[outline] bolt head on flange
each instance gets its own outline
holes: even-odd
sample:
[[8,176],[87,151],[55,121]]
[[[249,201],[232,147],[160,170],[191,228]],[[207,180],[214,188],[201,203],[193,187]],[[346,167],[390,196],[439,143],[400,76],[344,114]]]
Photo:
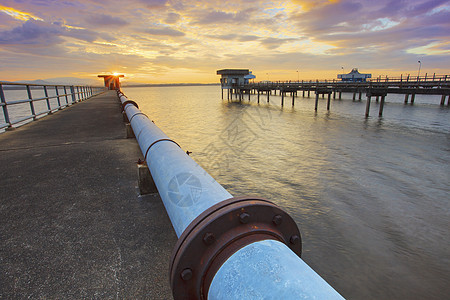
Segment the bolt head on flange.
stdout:
[[291,244],[295,245],[299,243],[300,241],[300,237],[297,235],[293,235],[292,237],[291,235],[290,242]]
[[206,233],[205,233],[203,237],[203,241],[206,245],[210,245],[214,243],[215,241],[215,237],[213,233],[208,232]]
[[282,216],[280,215],[276,215],[272,218],[274,219],[272,220],[275,225],[280,225],[282,222]]
[[246,224],[248,223],[250,219],[250,215],[249,214],[244,212],[245,213],[241,213],[239,217],[239,219],[242,224]]
[[183,270],[180,275],[181,275],[181,278],[185,281],[187,281],[191,279],[193,275],[192,270],[188,268],[187,268]]

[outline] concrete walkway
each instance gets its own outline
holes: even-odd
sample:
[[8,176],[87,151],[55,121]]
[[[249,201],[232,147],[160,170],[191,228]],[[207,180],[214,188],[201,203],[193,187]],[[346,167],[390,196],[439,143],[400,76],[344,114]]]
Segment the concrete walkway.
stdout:
[[172,299],[168,277],[170,255],[177,238],[158,195],[140,197],[137,188],[137,168],[135,163],[142,155],[135,139],[127,139],[118,100],[114,91],[110,91],[12,131],[0,134],[0,299]]

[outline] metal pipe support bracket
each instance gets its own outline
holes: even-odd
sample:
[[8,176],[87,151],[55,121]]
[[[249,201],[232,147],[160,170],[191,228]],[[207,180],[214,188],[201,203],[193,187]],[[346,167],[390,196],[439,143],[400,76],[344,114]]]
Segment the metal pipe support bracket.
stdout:
[[174,299],[207,299],[209,288],[216,273],[227,259],[240,249],[254,242],[271,239],[279,241],[285,244],[300,257],[302,248],[301,236],[296,223],[286,212],[268,200],[249,197],[235,197],[215,204],[196,217],[184,231],[178,240],[173,251],[170,268],[170,283],[172,288]]

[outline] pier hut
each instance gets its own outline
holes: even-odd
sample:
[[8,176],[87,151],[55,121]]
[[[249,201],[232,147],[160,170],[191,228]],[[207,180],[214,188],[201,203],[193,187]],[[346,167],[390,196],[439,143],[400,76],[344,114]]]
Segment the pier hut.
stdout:
[[359,73],[358,69],[357,68],[353,68],[351,72],[347,74],[339,74],[338,73],[337,78],[342,80],[342,81],[361,82],[365,82],[367,78],[371,78],[373,76],[370,74]]
[[99,78],[104,78],[104,84],[109,90],[113,90],[121,88],[120,87],[120,83],[119,79],[120,77],[124,77],[124,75],[114,73],[116,74],[110,75],[98,75]]
[[[221,75],[221,79],[220,80],[222,88],[223,89],[232,89],[243,85],[248,84],[250,77],[248,76],[252,73],[247,69],[223,69],[221,70],[217,70],[217,75]],[[254,74],[252,78],[256,78],[254,76]]]
[[[245,90],[244,86],[249,84],[250,80],[255,78],[256,76],[253,75],[252,72],[247,69],[222,69],[217,71],[217,75],[221,75],[220,79],[222,91],[222,100],[223,98],[223,90],[226,89],[228,93],[228,99],[230,98],[230,94],[239,94],[241,98],[241,93]],[[247,91],[250,92],[250,90]]]

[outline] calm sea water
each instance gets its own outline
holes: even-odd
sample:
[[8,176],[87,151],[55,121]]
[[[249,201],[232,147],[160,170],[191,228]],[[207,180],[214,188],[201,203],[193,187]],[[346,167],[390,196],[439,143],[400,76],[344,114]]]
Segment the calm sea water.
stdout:
[[221,99],[220,87],[216,86],[124,88],[125,95],[139,103],[141,109],[169,136],[178,142],[184,150],[192,151],[191,156],[234,196],[251,195],[266,198],[285,208],[295,219],[302,233],[304,251],[302,258],[343,296],[350,299],[444,299],[450,295],[450,238],[449,233],[450,201],[450,109],[438,106],[441,97],[417,96],[415,105],[403,105],[403,95],[388,95],[383,118],[378,118],[378,104],[374,101],[371,107],[371,118],[364,119],[365,101],[353,103],[351,94],[343,94],[343,100],[332,100],[330,113],[326,111],[326,100],[320,100],[318,113],[314,113],[314,98],[296,98],[295,107],[290,106],[291,97],[282,109],[280,96],[271,96],[269,104],[263,95],[259,105],[254,94],[251,101],[233,102]]
[[[449,233],[450,197],[450,108],[439,106],[440,96],[416,96],[416,105],[403,105],[403,95],[388,95],[383,118],[378,118],[378,104],[373,100],[370,119],[364,118],[365,102],[352,101],[352,94],[343,94],[342,100],[332,100],[331,111],[326,112],[326,101],[321,99],[318,112],[314,113],[314,98],[296,98],[294,108],[290,104],[291,98],[287,97],[284,108],[280,106],[281,96],[271,96],[268,104],[264,95],[258,105],[255,94],[240,103],[222,100],[219,86],[124,88],[125,95],[137,102],[142,110],[169,136],[179,143],[184,150],[192,151],[191,156],[234,196],[245,195],[257,196],[271,200],[287,210],[299,225],[303,240],[303,259],[347,299],[446,299],[450,293],[450,237]],[[30,114],[29,103],[10,107],[11,118],[18,119]],[[27,99],[26,91],[5,91],[8,100]],[[46,103],[36,103],[36,111],[45,111]],[[34,98],[43,97],[43,91],[32,91]],[[0,125],[4,117],[0,112]]]

